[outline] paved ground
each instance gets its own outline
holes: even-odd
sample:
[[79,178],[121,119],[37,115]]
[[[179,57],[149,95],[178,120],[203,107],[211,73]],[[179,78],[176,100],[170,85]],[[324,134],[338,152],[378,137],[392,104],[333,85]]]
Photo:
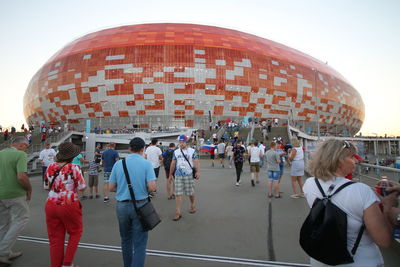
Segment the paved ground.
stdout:
[[[252,188],[249,181],[250,174],[248,165],[245,166],[241,187],[235,187],[235,169],[211,168],[209,160],[202,160],[202,178],[196,183],[198,213],[188,214],[188,199],[184,201],[185,208],[182,219],[177,223],[171,220],[174,214],[174,200],[167,200],[165,190],[165,174],[162,170],[158,183],[158,194],[153,203],[162,217],[162,223],[154,230],[150,231],[146,266],[186,266],[197,267],[214,266],[219,267],[240,265],[245,266],[308,266],[308,258],[298,244],[298,235],[300,226],[304,219],[308,210],[304,199],[290,199],[290,179],[286,170],[282,183],[283,199],[271,199],[266,198],[266,170],[262,169],[261,183]],[[82,247],[78,249],[75,260],[80,266],[122,266],[122,257],[120,251],[120,242],[117,221],[115,214],[115,201],[105,204],[100,200],[83,200],[84,212],[84,231],[81,241]],[[34,189],[31,205],[31,219],[14,249],[23,249],[24,255],[15,261],[12,266],[18,267],[33,266],[49,266],[49,254],[44,213],[44,205],[47,193],[41,189],[39,176],[31,178]],[[386,267],[397,266],[400,261],[400,246],[396,244],[385,252]]]

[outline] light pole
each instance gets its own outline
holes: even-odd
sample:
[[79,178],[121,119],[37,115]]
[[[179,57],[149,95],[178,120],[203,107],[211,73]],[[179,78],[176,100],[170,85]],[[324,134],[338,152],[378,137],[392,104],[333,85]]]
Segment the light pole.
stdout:
[[316,115],[317,133],[318,139],[320,139],[320,133],[319,116],[319,100],[318,96],[317,79],[317,69],[313,68],[312,69],[314,73],[314,83],[315,87],[316,105]]

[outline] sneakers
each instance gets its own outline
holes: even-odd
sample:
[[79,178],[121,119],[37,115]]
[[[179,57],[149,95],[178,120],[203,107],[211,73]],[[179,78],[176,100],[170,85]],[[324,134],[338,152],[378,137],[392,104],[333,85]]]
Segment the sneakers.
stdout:
[[104,203],[108,203],[109,201],[109,197],[104,197],[103,201]]
[[100,195],[96,194],[95,197],[96,199],[100,198]]
[[239,186],[239,182],[235,182],[237,183],[234,185]]
[[22,252],[20,251],[16,252],[12,252],[10,253],[8,258],[11,260],[21,256],[22,254]]
[[0,263],[9,264],[13,263],[12,262],[8,257],[0,257]]
[[238,183],[241,184],[241,180],[239,180]]
[[289,197],[296,199],[297,199],[301,197],[297,194],[294,194]]
[[21,256],[22,254],[22,252],[18,251],[20,252],[11,252],[8,257],[4,256],[0,257],[0,263],[7,264],[12,264],[12,263],[11,259],[12,260],[16,258]]
[[251,184],[254,188],[255,185],[254,180],[251,180]]
[[93,199],[93,195],[91,195],[90,194],[89,199]]

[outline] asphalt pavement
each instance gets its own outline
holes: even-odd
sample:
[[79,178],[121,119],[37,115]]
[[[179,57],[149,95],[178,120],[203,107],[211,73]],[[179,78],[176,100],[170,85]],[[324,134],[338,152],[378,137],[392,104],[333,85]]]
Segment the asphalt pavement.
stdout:
[[[209,160],[201,160],[201,178],[195,184],[197,213],[189,214],[189,200],[184,197],[183,208],[183,218],[177,222],[172,221],[175,211],[175,200],[167,200],[165,185],[166,181],[164,170],[160,170],[160,176],[157,183],[158,193],[152,201],[163,220],[149,235],[146,266],[183,266],[199,267],[212,266],[221,267],[230,266],[309,266],[309,258],[301,249],[298,242],[299,230],[308,212],[308,208],[305,199],[290,199],[291,191],[289,169],[286,168],[281,184],[282,199],[268,198],[266,193],[267,179],[265,167],[261,169],[260,177],[261,183],[251,187],[249,165],[245,164],[241,186],[235,186],[236,178],[234,168],[221,168],[218,163],[213,169]],[[83,201],[84,230],[80,245],[75,258],[75,263],[81,267],[90,266],[123,266],[120,248],[120,240],[115,208],[116,201],[112,195],[110,203],[103,203],[102,198]],[[47,193],[41,187],[41,176],[33,176],[31,180],[34,190],[30,205],[31,211],[30,220],[13,250],[22,250],[24,254],[13,262],[12,267],[41,266],[50,266],[49,250],[46,227],[44,209]],[[395,267],[400,261],[400,247],[398,243],[384,253],[386,267]],[[99,184],[102,188],[102,175]]]

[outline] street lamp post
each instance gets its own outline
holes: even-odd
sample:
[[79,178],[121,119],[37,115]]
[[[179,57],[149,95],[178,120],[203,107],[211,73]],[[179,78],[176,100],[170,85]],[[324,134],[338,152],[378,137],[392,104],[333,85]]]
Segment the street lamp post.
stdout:
[[319,140],[320,138],[320,133],[319,116],[319,100],[318,96],[317,79],[317,69],[313,68],[312,69],[314,73],[314,83],[315,87],[316,105],[316,116],[317,134]]

